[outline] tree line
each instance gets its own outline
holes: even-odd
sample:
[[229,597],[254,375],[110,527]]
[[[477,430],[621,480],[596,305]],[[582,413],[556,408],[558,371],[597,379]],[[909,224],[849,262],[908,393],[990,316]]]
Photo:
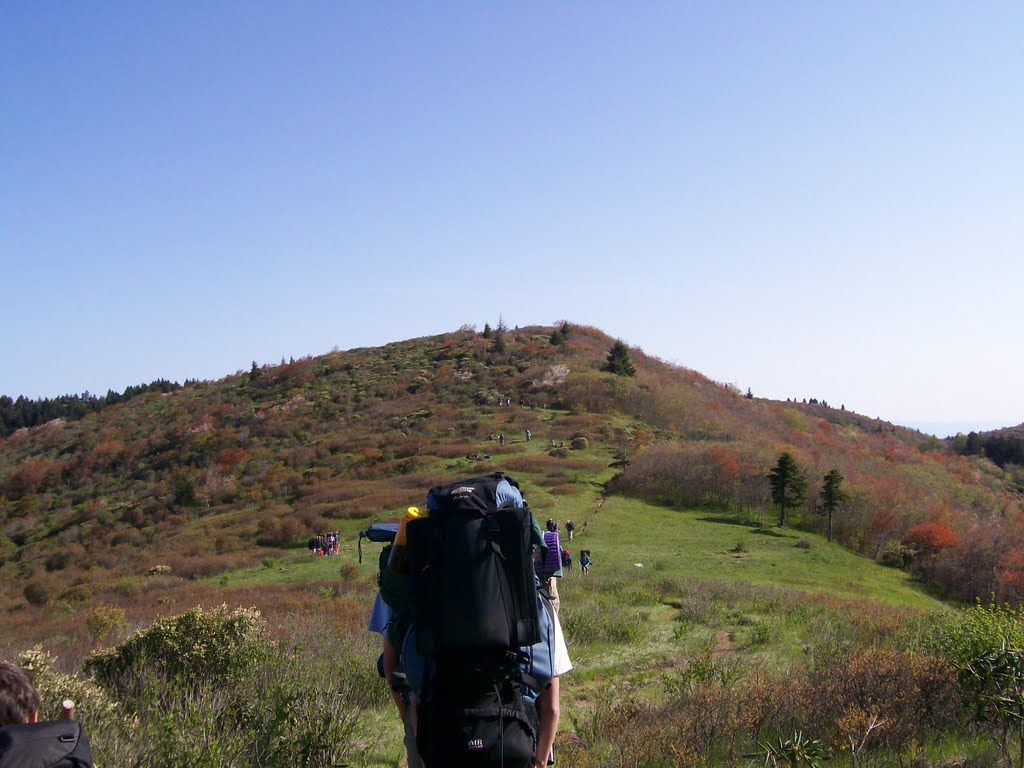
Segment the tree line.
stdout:
[[[67,394],[52,398],[31,399],[19,395],[16,400],[6,395],[0,395],[0,435],[6,436],[21,428],[37,426],[58,418],[76,420],[115,404],[128,401],[139,395],[151,392],[166,393],[180,389],[183,385],[164,379],[157,379],[149,383],[129,386],[121,393],[109,389],[105,396],[94,395],[86,391],[81,394]],[[187,379],[184,386],[189,386],[197,382]]]
[[952,446],[955,452],[960,455],[983,455],[1002,468],[1009,464],[1024,466],[1024,437],[1012,435],[990,435],[986,436],[972,431],[967,435],[959,434],[952,438]]

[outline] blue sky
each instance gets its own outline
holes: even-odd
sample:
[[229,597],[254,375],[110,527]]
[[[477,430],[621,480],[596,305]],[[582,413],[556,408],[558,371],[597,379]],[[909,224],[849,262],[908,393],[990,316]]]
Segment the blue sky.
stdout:
[[766,397],[813,397],[898,423],[994,426],[1024,422],[1021,287],[1024,283],[1024,58],[1019,51],[1024,5],[1015,2],[681,3],[15,3],[6,4],[0,31],[0,270],[3,280],[0,393],[35,397],[114,389],[158,378],[215,378],[265,362],[454,330],[465,323],[525,325],[565,319],[598,327],[646,351]]

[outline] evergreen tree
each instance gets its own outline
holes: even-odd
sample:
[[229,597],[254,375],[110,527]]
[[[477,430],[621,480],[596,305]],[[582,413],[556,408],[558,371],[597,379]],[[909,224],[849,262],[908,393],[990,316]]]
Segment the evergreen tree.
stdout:
[[261,370],[255,361],[253,361],[249,374],[250,381],[255,381],[260,378],[262,374]]
[[635,376],[636,370],[630,359],[628,347],[620,340],[616,340],[611,348],[607,358],[607,362],[605,370],[620,376]]
[[487,322],[485,324],[482,335],[483,338],[487,339],[491,338],[492,332],[491,326]]
[[800,470],[793,456],[788,452],[783,452],[779,458],[777,464],[768,474],[773,502],[778,506],[780,511],[779,526],[785,528],[786,509],[797,505],[806,500],[807,480]]
[[843,475],[836,469],[832,469],[824,476],[821,494],[821,510],[828,515],[828,529],[827,538],[830,543],[833,539],[833,513],[850,497],[842,486],[844,479]]
[[492,349],[494,353],[502,354],[506,351],[505,336],[506,327],[504,327],[503,323],[500,322],[493,334]]

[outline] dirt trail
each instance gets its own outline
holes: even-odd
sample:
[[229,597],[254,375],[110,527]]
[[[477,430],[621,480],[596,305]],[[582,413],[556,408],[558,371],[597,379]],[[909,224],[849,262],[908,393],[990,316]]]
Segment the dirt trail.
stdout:
[[734,650],[733,633],[725,631],[718,631],[716,635],[715,645],[712,654],[712,658],[720,658]]

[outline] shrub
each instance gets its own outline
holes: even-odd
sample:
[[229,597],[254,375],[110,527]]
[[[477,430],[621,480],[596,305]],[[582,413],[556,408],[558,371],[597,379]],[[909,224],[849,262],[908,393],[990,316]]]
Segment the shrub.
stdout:
[[808,676],[801,699],[805,702],[802,722],[811,732],[828,736],[833,747],[845,747],[865,740],[872,722],[885,721],[885,726],[871,733],[869,746],[898,752],[913,741],[945,733],[956,727],[960,719],[958,687],[953,669],[941,659],[926,655],[916,655],[890,649],[856,650],[821,664]]
[[50,600],[50,592],[46,585],[39,581],[34,581],[27,584],[23,589],[23,594],[27,602],[31,605],[38,607],[45,605]]
[[1024,609],[993,605],[979,605],[944,620],[934,627],[925,642],[949,661],[956,671],[961,685],[968,714],[974,722],[990,733],[1010,765],[1010,754],[1024,754]]
[[146,571],[146,576],[163,575],[169,574],[172,572],[172,568],[167,565],[157,565],[150,568]]
[[163,618],[144,628],[119,646],[93,654],[86,660],[85,669],[103,685],[118,690],[130,689],[143,679],[143,671],[194,681],[217,681],[232,678],[252,668],[260,654],[270,643],[265,636],[265,624],[259,612],[254,609],[237,609],[230,611],[224,605],[208,611],[200,606],[177,616]]
[[340,566],[339,573],[340,579],[345,582],[353,581],[359,577],[359,566],[353,563],[345,563]]
[[107,604],[100,604],[87,613],[85,620],[86,627],[94,640],[102,639],[115,630],[127,626],[126,614],[123,608]]
[[119,718],[120,710],[117,704],[111,700],[101,688],[91,681],[80,676],[58,672],[55,668],[55,658],[40,646],[36,646],[18,655],[17,665],[29,676],[41,699],[40,720],[60,718],[61,704],[66,698],[75,701],[77,716],[92,723]]
[[589,448],[589,440],[585,437],[576,437],[571,440],[570,445],[571,450],[581,450]]
[[223,679],[189,678],[184,675],[168,677],[150,668],[140,670],[144,683],[136,686],[139,695],[125,698],[125,713],[119,718],[89,719],[89,729],[97,765],[158,765],[173,768],[218,768],[229,765],[259,765],[268,768],[366,764],[364,751],[374,746],[373,741],[357,735],[368,710],[384,706],[390,701],[371,661],[377,650],[376,643],[338,639],[322,628],[317,635],[275,653],[261,654],[244,672]]
[[286,546],[294,543],[304,538],[307,533],[307,529],[289,513],[282,517],[276,518],[262,518],[258,524],[257,535],[257,543],[266,546]]
[[882,546],[878,556],[878,561],[884,565],[891,567],[902,569],[906,569],[914,559],[915,552],[912,548],[894,540],[888,540]]

